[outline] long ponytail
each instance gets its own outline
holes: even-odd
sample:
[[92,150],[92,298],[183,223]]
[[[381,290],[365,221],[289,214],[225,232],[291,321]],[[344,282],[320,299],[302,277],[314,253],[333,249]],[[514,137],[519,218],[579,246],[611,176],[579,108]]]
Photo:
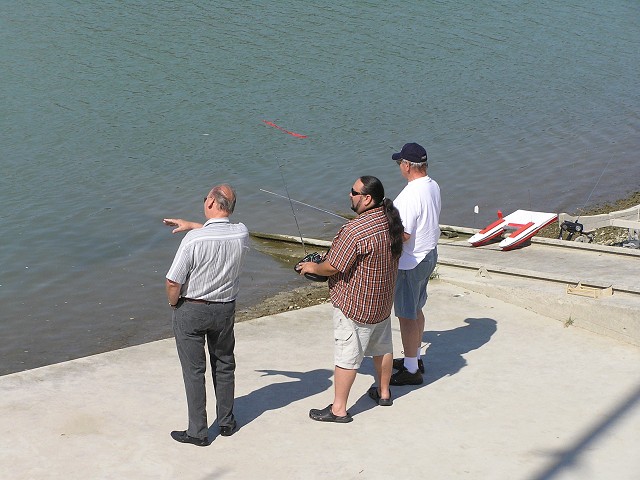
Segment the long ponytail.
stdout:
[[384,197],[383,202],[384,212],[387,218],[389,226],[389,231],[391,238],[391,251],[394,258],[398,258],[401,256],[403,248],[403,239],[404,229],[399,212],[390,199]]
[[359,178],[363,185],[362,193],[370,195],[374,201],[376,206],[382,206],[389,225],[389,231],[391,239],[391,251],[394,258],[399,258],[402,252],[403,244],[403,238],[404,228],[399,213],[392,200],[384,197],[384,188],[381,182],[377,177],[371,176],[363,176]]

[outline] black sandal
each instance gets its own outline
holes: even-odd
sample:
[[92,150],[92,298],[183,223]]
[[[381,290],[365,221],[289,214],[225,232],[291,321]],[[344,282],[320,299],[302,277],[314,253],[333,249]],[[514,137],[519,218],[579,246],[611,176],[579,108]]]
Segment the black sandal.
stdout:
[[379,406],[390,406],[394,403],[391,397],[387,399],[382,399],[379,394],[378,389],[376,386],[369,388],[368,393],[369,397],[375,401]]

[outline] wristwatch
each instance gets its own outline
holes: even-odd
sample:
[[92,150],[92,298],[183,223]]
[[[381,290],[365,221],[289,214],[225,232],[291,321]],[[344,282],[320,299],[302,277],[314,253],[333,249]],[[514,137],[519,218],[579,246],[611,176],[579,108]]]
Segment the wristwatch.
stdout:
[[174,304],[170,304],[172,303],[168,302],[170,307],[175,309],[177,307],[178,303]]

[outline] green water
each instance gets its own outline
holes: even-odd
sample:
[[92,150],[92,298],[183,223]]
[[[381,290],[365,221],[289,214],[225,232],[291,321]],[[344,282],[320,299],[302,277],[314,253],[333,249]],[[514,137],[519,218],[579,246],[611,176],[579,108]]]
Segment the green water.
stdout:
[[[348,211],[348,189],[358,175],[373,174],[382,179],[391,198],[404,186],[390,155],[408,141],[419,141],[429,150],[430,174],[440,183],[443,194],[442,223],[479,227],[491,220],[497,209],[507,212],[520,208],[558,212],[621,196],[640,188],[638,163],[640,6],[636,1],[512,2],[462,1],[416,2],[251,2],[250,8],[242,2],[3,2],[0,6],[0,64],[3,113],[0,119],[2,221],[0,291],[6,310],[0,328],[1,374],[171,335],[162,282],[179,241],[159,222],[163,216],[199,217],[202,196],[215,182],[228,181],[238,189],[237,219],[253,230],[298,234],[288,203],[260,192],[262,188],[284,194],[283,176],[292,198],[333,211]],[[254,251],[247,263],[239,302],[245,306],[276,290],[304,284],[287,267]],[[333,217],[299,206],[297,215],[303,235],[330,238],[340,225]],[[263,124],[265,119],[309,137],[300,140]]]

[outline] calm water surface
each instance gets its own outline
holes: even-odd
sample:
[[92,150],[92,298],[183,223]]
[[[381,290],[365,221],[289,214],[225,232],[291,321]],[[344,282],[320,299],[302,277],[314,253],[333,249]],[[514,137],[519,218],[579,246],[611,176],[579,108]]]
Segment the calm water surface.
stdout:
[[[333,211],[348,211],[348,190],[357,176],[370,173],[382,179],[391,198],[404,186],[390,155],[408,141],[418,141],[428,148],[431,173],[443,191],[442,223],[481,227],[500,209],[507,212],[520,208],[559,212],[620,197],[640,188],[640,120],[640,3],[620,0],[519,2],[472,0],[416,2],[346,2],[258,1],[250,10],[234,2],[192,2],[3,2],[0,6],[0,91],[4,99],[0,127],[1,161],[0,297],[4,307],[0,327],[0,375],[172,335],[162,284],[180,239],[160,223],[164,215],[201,219],[202,197],[215,182],[227,181],[236,187],[239,199],[235,218],[253,230],[298,234],[287,202],[260,192],[261,188],[284,194],[283,175],[293,198]],[[254,250],[246,263],[239,306],[247,306],[276,291],[305,284],[289,268]],[[303,235],[330,238],[341,224],[332,217],[301,206],[296,212]],[[261,123],[264,118],[309,138],[297,139]]]

